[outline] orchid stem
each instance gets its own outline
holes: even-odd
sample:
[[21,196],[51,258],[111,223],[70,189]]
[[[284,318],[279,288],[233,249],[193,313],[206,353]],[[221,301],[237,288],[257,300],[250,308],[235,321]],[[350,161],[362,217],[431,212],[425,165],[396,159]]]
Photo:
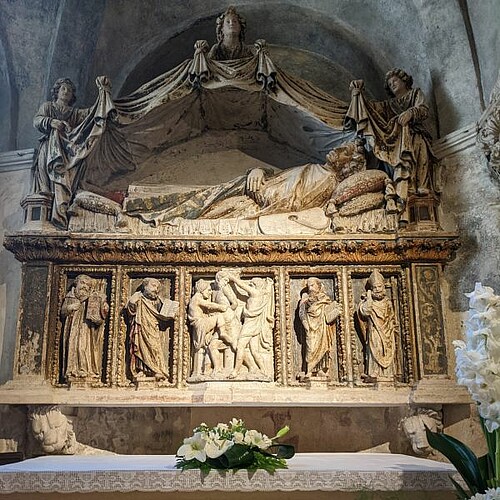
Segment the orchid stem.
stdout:
[[494,473],[495,483],[495,487],[499,487],[500,485],[500,433],[500,429],[496,429],[495,432],[495,440],[496,444],[495,455],[495,468]]

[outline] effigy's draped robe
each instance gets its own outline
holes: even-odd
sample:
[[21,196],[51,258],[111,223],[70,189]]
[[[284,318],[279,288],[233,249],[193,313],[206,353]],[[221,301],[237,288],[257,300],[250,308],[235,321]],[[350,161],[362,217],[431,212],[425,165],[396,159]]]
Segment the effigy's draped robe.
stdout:
[[125,209],[129,215],[138,215],[143,221],[159,225],[178,217],[189,219],[206,218],[210,219],[230,217],[238,217],[255,218],[263,215],[293,212],[326,205],[338,183],[334,172],[326,165],[307,164],[302,166],[294,167],[275,174],[269,177],[256,195],[246,195],[246,176],[242,176],[222,184],[193,190],[188,192],[173,193],[145,198],[136,198],[125,202]]

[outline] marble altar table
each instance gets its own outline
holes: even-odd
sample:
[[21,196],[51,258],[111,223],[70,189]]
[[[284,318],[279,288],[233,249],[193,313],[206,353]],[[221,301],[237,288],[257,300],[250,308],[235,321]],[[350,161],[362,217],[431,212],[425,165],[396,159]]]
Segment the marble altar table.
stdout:
[[448,464],[398,454],[320,453],[300,453],[288,461],[289,468],[272,474],[260,470],[255,472],[239,471],[235,473],[215,471],[203,475],[199,470],[182,471],[175,469],[175,457],[169,455],[46,456],[0,467],[0,498],[13,499],[42,498],[47,499],[104,499],[108,500],[151,499],[196,499],[211,500],[225,498],[236,500],[271,499],[275,500],[294,499],[396,499],[400,500],[411,499],[442,500],[455,498],[449,476],[458,479],[455,468]]

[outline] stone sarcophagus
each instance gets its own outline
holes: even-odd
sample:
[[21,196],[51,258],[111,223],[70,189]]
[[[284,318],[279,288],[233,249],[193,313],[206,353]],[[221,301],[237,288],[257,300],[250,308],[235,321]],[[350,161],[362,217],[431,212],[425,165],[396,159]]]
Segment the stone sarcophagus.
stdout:
[[[16,401],[29,401],[116,404],[158,403],[167,404],[215,403],[262,404],[337,404],[353,402],[372,404],[404,404],[420,398],[425,403],[442,403],[443,396],[435,388],[451,386],[448,347],[441,302],[440,274],[443,265],[452,258],[457,247],[456,236],[442,233],[354,239],[345,237],[224,239],[220,238],[109,238],[102,235],[74,234],[35,235],[27,233],[9,236],[5,244],[24,264],[15,372]],[[447,392],[451,399],[461,396]]]

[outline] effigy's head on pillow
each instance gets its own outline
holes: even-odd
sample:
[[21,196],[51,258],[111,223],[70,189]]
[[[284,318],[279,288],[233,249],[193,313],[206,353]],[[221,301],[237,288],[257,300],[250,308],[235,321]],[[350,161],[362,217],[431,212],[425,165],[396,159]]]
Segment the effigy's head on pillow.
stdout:
[[366,159],[363,139],[357,138],[355,140],[345,143],[329,152],[326,157],[327,164],[336,172],[339,181],[344,179],[355,173],[362,171],[366,169]]

